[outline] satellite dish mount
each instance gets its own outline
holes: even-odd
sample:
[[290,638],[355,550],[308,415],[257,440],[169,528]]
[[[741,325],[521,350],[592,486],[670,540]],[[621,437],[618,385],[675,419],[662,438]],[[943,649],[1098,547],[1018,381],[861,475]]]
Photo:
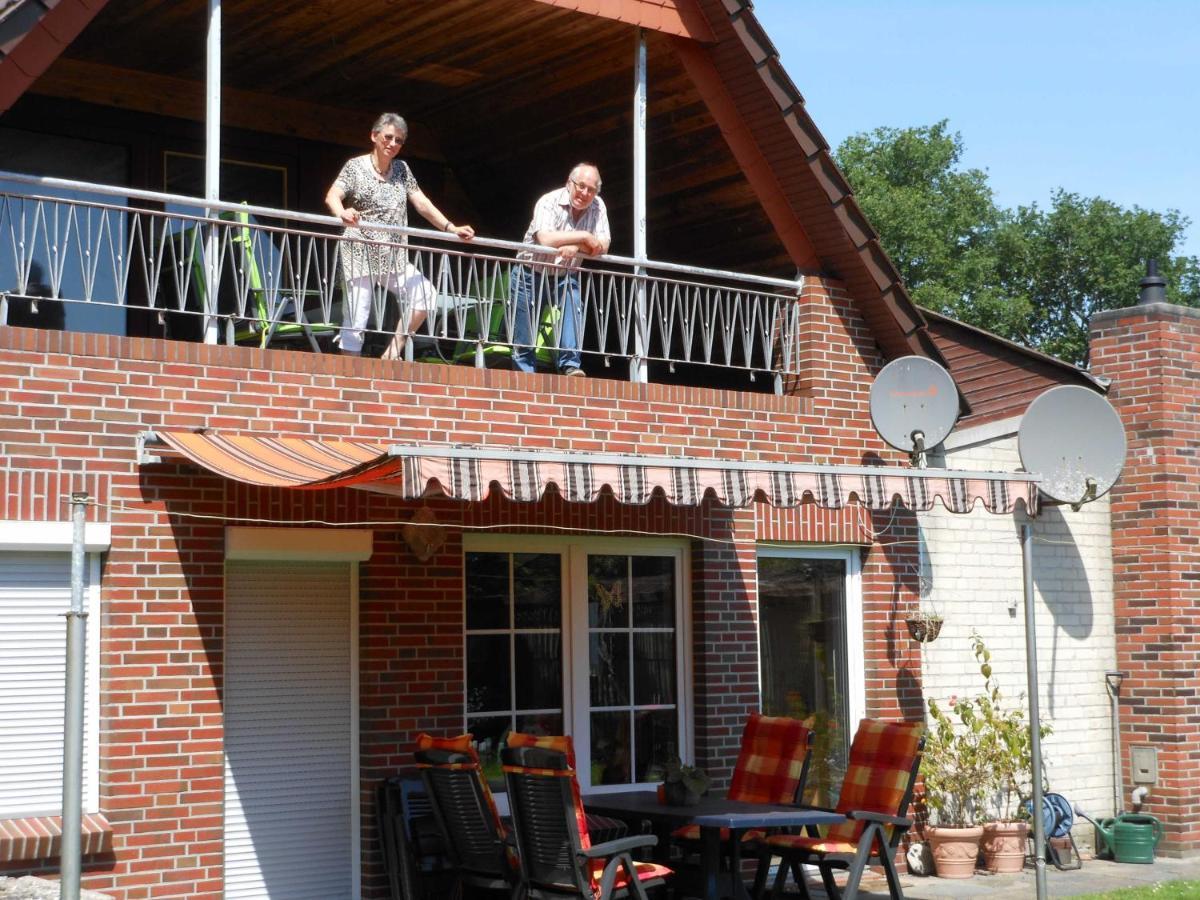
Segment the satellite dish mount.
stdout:
[[891,446],[908,454],[914,468],[925,468],[927,450],[938,446],[949,434],[958,418],[958,391],[953,379],[943,367],[925,357],[909,356],[894,360],[882,369],[872,385],[870,395],[870,408],[872,423],[883,440]]

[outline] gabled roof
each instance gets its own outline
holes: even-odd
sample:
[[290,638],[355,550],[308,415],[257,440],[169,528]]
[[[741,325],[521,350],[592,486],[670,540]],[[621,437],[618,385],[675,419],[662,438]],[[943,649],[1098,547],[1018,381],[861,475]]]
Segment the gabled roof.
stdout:
[[989,332],[922,308],[928,324],[927,332],[940,352],[945,364],[969,407],[969,416],[962,423],[973,425],[1022,415],[1030,403],[1045,390],[1062,385],[1075,385],[1106,393],[1107,384],[1079,367],[999,337]]

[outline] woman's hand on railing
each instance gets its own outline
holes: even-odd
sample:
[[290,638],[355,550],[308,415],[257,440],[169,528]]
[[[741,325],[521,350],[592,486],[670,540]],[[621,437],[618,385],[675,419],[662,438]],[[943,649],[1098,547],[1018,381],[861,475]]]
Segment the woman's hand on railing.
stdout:
[[452,226],[447,230],[465,241],[470,241],[475,235],[475,230],[469,225],[462,225],[460,226]]
[[358,210],[352,207],[344,207],[339,216],[340,220],[345,224],[351,226],[355,226],[359,224],[360,218],[360,214]]

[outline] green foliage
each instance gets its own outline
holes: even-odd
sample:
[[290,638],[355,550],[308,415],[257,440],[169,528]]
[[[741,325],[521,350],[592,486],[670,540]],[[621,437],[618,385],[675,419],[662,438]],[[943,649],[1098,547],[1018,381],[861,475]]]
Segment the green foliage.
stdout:
[[[958,722],[932,698],[928,702],[930,722],[921,769],[925,785],[926,803],[942,825],[970,825],[996,819],[1009,822],[1024,811],[1024,803],[1032,794],[1032,745],[1030,729],[1021,707],[1007,709],[1003,694],[993,675],[990,652],[979,634],[973,631],[969,639],[984,682],[982,691],[971,698],[952,697],[948,704]],[[1043,724],[1039,730],[1042,738],[1051,733],[1051,726]]]
[[1200,258],[1172,255],[1190,222],[1173,209],[1164,214],[1135,207],[1129,210],[1100,198],[1087,198],[1059,190],[1045,210],[1034,204],[1012,211],[997,207],[984,170],[960,168],[964,141],[944,120],[932,126],[899,129],[887,127],[849,137],[835,154],[861,205],[918,304],[1078,364],[1086,363],[1087,322],[1096,311],[1134,305],[1147,258],[1156,258],[1168,282],[1168,300],[1181,305],[1200,306]]
[[711,783],[710,775],[696,767],[684,764],[678,757],[674,757],[666,762],[664,782],[668,784],[682,783],[687,790],[697,796],[703,795],[708,789]]

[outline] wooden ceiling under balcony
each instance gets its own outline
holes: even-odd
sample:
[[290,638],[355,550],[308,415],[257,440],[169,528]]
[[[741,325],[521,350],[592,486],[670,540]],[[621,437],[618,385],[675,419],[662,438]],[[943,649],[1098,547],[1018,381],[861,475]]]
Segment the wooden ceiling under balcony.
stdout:
[[[634,31],[631,25],[528,0],[317,0],[288,4],[270,0],[227,0],[223,5],[223,118],[227,126],[315,139],[365,150],[369,124],[381,110],[403,113],[414,129],[407,153],[444,162],[470,205],[480,233],[519,240],[536,196],[562,183],[573,162],[586,158],[600,165],[614,233],[613,252],[630,253]],[[666,34],[648,32],[648,252],[652,258],[792,277],[796,270]],[[202,118],[207,4],[202,0],[111,0],[33,89],[38,92],[196,119]]]

